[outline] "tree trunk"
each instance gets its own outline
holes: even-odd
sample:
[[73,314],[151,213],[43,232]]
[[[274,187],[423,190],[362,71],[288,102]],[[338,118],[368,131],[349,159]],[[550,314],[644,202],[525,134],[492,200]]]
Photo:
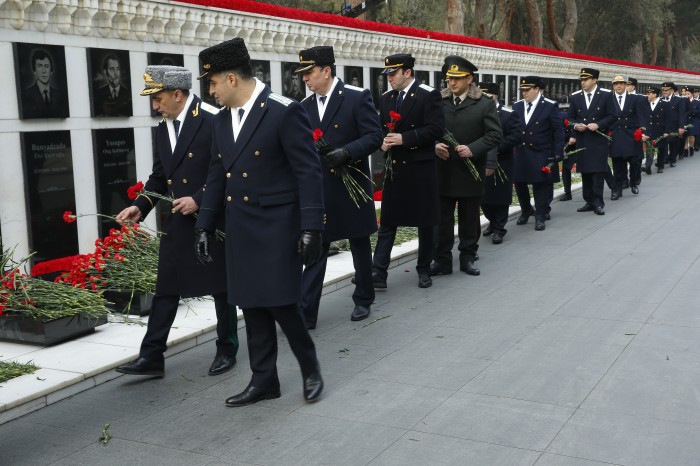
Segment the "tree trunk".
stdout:
[[668,26],[664,23],[663,30],[663,36],[664,62],[663,66],[671,68],[672,63],[672,47],[670,39],[670,35]]
[[643,63],[643,43],[641,40],[636,42],[630,47],[629,54],[629,61],[636,63]]
[[462,0],[448,0],[448,2],[446,32],[454,34],[464,35],[464,14],[462,6]]
[[531,36],[531,46],[542,48],[543,46],[543,24],[539,8],[536,0],[525,0],[526,11],[529,24],[530,24]]
[[685,45],[684,43],[687,35],[687,31],[685,27],[676,25],[673,35],[674,39],[674,48],[676,57],[675,64],[676,68],[682,69],[686,69]]
[[649,31],[649,41],[650,55],[649,64],[652,65],[656,65],[657,57],[656,33],[655,31],[651,31],[650,33]]
[[563,38],[559,36],[556,24],[556,13],[554,5],[554,0],[546,0],[546,14],[548,27],[549,37],[552,43],[556,49],[569,52],[573,51],[575,40],[575,35],[577,27],[577,6],[575,0],[565,0],[565,9],[566,19],[563,34]]
[[491,31],[491,39],[498,40],[509,42],[511,34],[511,26],[514,10],[514,2],[511,0],[497,0],[494,13],[495,19],[495,24]]
[[484,9],[483,0],[475,0],[475,12],[476,32],[476,36],[480,38],[485,38],[485,30]]

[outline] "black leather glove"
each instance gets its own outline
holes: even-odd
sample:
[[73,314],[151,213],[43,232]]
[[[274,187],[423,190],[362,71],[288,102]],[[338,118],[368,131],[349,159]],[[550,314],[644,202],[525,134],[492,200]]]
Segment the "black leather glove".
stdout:
[[328,144],[325,145],[320,147],[317,147],[317,150],[320,155],[324,157],[325,157],[326,154],[334,150],[332,146]]
[[322,236],[320,231],[312,230],[306,230],[301,233],[298,245],[298,251],[301,257],[302,262],[304,266],[309,266],[319,261],[322,256]]
[[346,147],[335,149],[323,155],[324,158],[329,168],[334,168],[343,165],[350,160],[349,150]]
[[212,234],[203,229],[197,228],[195,230],[195,251],[197,258],[199,262],[206,265],[213,262],[209,249],[209,244],[211,240]]

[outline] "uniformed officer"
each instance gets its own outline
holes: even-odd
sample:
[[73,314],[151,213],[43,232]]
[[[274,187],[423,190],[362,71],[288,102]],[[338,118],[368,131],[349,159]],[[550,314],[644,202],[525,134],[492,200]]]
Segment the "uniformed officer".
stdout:
[[[380,148],[383,134],[373,103],[370,91],[346,84],[335,75],[334,54],[331,46],[318,46],[299,52],[300,67],[294,72],[303,74],[303,79],[312,94],[301,102],[308,114],[312,127],[320,129],[327,145],[321,153],[326,221],[323,239],[323,256],[320,261],[304,269],[302,281],[301,308],[304,314],[308,329],[316,326],[330,242],[348,238],[355,269],[355,288],[353,299],[355,306],[351,315],[352,322],[368,318],[375,293],[372,282],[372,253],[369,235],[377,231],[377,226],[368,156]],[[353,199],[341,177],[343,173],[352,178],[355,184],[363,189],[366,197]]]
[[[375,288],[386,288],[387,271],[390,263],[390,256],[398,226],[418,226],[418,257],[416,269],[419,276],[418,287],[425,288],[432,286],[429,270],[433,252],[434,227],[438,224],[438,191],[435,150],[435,143],[444,133],[444,120],[440,92],[425,84],[420,83],[414,76],[414,58],[407,54],[395,54],[385,58],[384,71],[393,90],[383,93],[380,102],[380,122],[387,132],[381,147],[386,153],[388,169],[384,179],[380,224],[373,262],[373,281]],[[399,114],[398,120],[390,115]]]
[[700,136],[700,101],[694,97],[693,88],[686,86],[684,88],[684,94],[687,98],[687,123],[692,125],[686,132],[686,140],[683,152],[683,154],[692,157],[694,154],[694,149],[697,137]]
[[[645,95],[637,94],[636,90],[638,83],[637,79],[628,76],[626,83],[626,88],[628,95],[635,96],[642,102],[642,107],[645,111],[647,123],[649,119],[649,110],[650,110],[647,98]],[[640,153],[637,164],[638,165],[637,174],[637,178],[635,184],[638,187],[641,183],[642,176],[641,178],[642,167],[644,160],[644,152],[643,149]],[[629,180],[625,178],[623,185],[623,190],[630,186]]]
[[573,93],[570,98],[570,105],[568,113],[568,119],[574,126],[575,135],[569,138],[569,143],[585,149],[578,158],[577,169],[582,175],[582,193],[586,204],[576,211],[581,212],[593,211],[597,215],[605,215],[603,195],[605,176],[610,169],[608,164],[609,148],[609,140],[606,134],[609,128],[614,124],[617,119],[612,92],[608,89],[601,88],[598,84],[599,70],[591,68],[582,68],[579,75],[582,89]]
[[522,135],[522,122],[518,113],[502,105],[499,100],[500,86],[496,83],[479,83],[479,87],[487,96],[491,96],[496,105],[503,134],[503,138],[499,144],[496,151],[490,151],[489,155],[496,155],[492,159],[488,159],[486,165],[485,192],[481,202],[481,208],[484,215],[490,222],[483,232],[484,237],[492,235],[492,244],[501,244],[507,231],[505,228],[508,218],[509,207],[512,202],[514,153],[516,147],[520,144]]
[[249,55],[242,38],[235,38],[203,50],[200,54],[204,77],[208,78],[210,94],[224,107],[213,123],[212,155],[204,198],[197,223],[196,250],[202,261],[209,261],[210,238],[219,216],[221,201],[225,202],[226,254],[229,300],[243,309],[252,376],[251,380],[244,391],[227,399],[226,406],[237,407],[280,396],[280,386],[276,368],[277,350],[276,322],[282,328],[300,365],[303,379],[304,399],[308,402],[317,400],[323,388],[315,347],[298,306],[301,287],[302,265],[310,266],[322,256],[323,202],[321,166],[314,145],[308,116],[299,103],[271,92],[270,88],[253,76]]
[[[458,224],[460,270],[470,275],[480,275],[480,271],[475,265],[480,235],[480,202],[484,192],[485,167],[488,152],[496,148],[503,137],[496,108],[489,97],[484,94],[474,81],[474,73],[479,69],[464,57],[452,55],[445,58],[443,69],[449,87],[442,92],[442,103],[445,120],[445,127],[454,137],[457,147],[452,147],[444,142],[436,143],[435,150],[438,160],[438,178],[440,210],[440,221],[438,231],[438,240],[430,275],[452,274],[452,251],[454,244],[455,209],[457,210]],[[475,175],[466,163],[467,159],[472,162]]]
[[[640,154],[643,152],[642,145],[649,138],[644,133],[648,128],[647,106],[638,96],[627,93],[627,79],[619,75],[613,78],[612,82],[614,93],[614,101],[617,120],[610,128],[612,135],[612,140],[610,146],[610,154],[612,158],[615,181],[615,187],[611,194],[611,200],[616,200],[621,197],[625,182],[628,178],[628,163],[629,165],[629,181],[632,194],[638,194],[639,190],[637,184]],[[639,131],[643,132],[640,138],[636,138],[635,134]]]
[[[148,66],[144,74],[145,86],[140,95],[150,97],[153,109],[162,115],[163,119],[156,128],[152,171],[144,190],[173,197],[172,212],[163,225],[163,235],[160,242],[157,282],[146,334],[142,342],[139,359],[115,369],[125,374],[164,375],[164,357],[168,335],[176,314],[180,298],[213,295],[217,317],[216,357],[209,370],[209,375],[218,375],[231,369],[235,363],[238,348],[236,308],[227,304],[226,279],[223,243],[218,241],[211,244],[211,254],[215,262],[209,265],[200,264],[192,249],[195,233],[195,215],[201,204],[210,159],[212,122],[218,110],[204,102],[190,91],[192,84],[192,73],[185,68],[170,66]],[[121,211],[115,218],[119,223],[136,222],[146,217],[159,200],[145,195],[140,195],[131,206]]]
[[673,94],[677,90],[677,86],[672,82],[668,81],[663,83],[661,87],[664,101],[669,103],[668,113],[672,127],[672,132],[678,132],[678,136],[668,136],[667,143],[663,148],[663,156],[664,163],[668,162],[671,167],[675,167],[678,154],[682,149],[680,141],[684,134],[687,121],[687,100]]
[[[658,143],[654,142],[661,137],[668,135],[672,130],[672,122],[669,113],[669,103],[660,98],[661,91],[660,87],[650,86],[647,91],[648,107],[648,126],[646,134],[650,137],[646,144],[656,144],[657,162],[657,173],[663,173],[663,168],[664,164],[663,157],[665,152],[664,147],[667,143],[665,138],[660,139]],[[655,151],[650,148],[646,153],[645,165],[644,170],[648,176],[652,174],[651,168],[653,161],[653,155]]]
[[[559,180],[558,162],[562,156],[565,144],[563,122],[556,102],[544,97],[540,90],[545,88],[545,81],[540,76],[526,76],[521,79],[520,84],[523,99],[513,104],[513,110],[517,112],[523,123],[522,138],[515,155],[514,182],[522,213],[516,224],[526,224],[530,215],[535,215],[535,230],[540,231],[545,230],[545,221],[550,219],[551,203],[553,196],[553,183]],[[535,206],[534,213],[530,204],[528,184],[532,185]]]

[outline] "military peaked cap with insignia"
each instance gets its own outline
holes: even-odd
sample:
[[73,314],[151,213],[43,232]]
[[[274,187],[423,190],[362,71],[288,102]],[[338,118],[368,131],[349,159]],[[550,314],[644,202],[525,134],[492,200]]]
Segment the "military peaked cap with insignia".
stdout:
[[299,61],[302,66],[294,71],[294,73],[299,73],[310,69],[315,66],[329,66],[335,64],[333,47],[329,46],[317,46],[303,50],[299,54]]
[[587,79],[589,78],[598,79],[599,75],[599,70],[592,68],[581,68],[579,76],[579,79]]
[[618,75],[614,77],[612,81],[613,84],[618,83],[623,83],[627,84],[627,80],[622,76],[620,75]]
[[537,76],[526,76],[520,79],[520,89],[529,89],[534,87],[543,88],[545,87],[545,82],[541,77]]
[[658,95],[661,93],[661,89],[658,87],[654,86],[650,86],[647,90],[647,94],[650,93],[654,93]]
[[468,60],[460,56],[450,55],[445,58],[443,68],[446,78],[459,78],[468,76],[478,71],[478,68]]
[[686,85],[681,87],[681,91],[683,91],[690,92],[690,87]]
[[483,92],[492,95],[499,95],[500,93],[500,88],[499,84],[495,83],[484,82],[480,82],[478,85],[479,89]]
[[200,52],[199,57],[202,68],[202,74],[197,77],[201,79],[210,73],[216,73],[233,69],[250,61],[250,57],[248,51],[242,38],[238,37],[205,49]]
[[188,89],[192,89],[192,73],[184,67],[160,65],[158,66],[150,65],[146,67],[143,77],[144,77],[145,88],[139,94],[145,96],[154,94],[163,90]]
[[392,73],[397,70],[401,68],[406,69],[412,69],[415,63],[415,59],[409,54],[394,54],[386,57],[384,63],[384,70],[382,74]]
[[662,82],[661,88],[662,90],[666,90],[671,89],[676,90],[676,85],[672,82],[664,82],[663,84]]
[[637,79],[630,77],[628,77],[626,83],[629,85],[633,85],[636,87],[638,83]]

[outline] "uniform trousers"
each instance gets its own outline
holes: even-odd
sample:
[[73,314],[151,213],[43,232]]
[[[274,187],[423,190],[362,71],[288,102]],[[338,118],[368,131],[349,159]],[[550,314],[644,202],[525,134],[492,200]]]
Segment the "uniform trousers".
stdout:
[[438,229],[438,239],[434,257],[436,264],[452,266],[452,251],[454,244],[454,227],[455,221],[454,217],[455,207],[457,211],[460,263],[475,261],[478,248],[478,242],[481,235],[480,220],[480,197],[454,197],[440,196],[439,200],[440,210],[440,221]]
[[276,364],[278,350],[276,322],[282,329],[299,364],[304,378],[308,377],[319,369],[315,346],[309,334],[298,304],[294,303],[289,305],[271,307],[251,308],[244,308],[243,312],[246,324],[247,342],[251,369],[253,373],[250,385],[265,390],[279,389],[279,382]]
[[491,204],[482,204],[481,209],[484,215],[489,221],[492,229],[494,233],[498,233],[502,236],[507,233],[505,226],[508,220],[509,205]]
[[[361,237],[357,238],[350,238],[349,242],[355,271],[355,290],[352,297],[355,305],[369,307],[374,301],[375,293],[372,281],[372,256],[371,245],[369,237]],[[300,307],[305,318],[306,324],[316,324],[326,268],[330,243],[323,243],[323,256],[319,261],[304,269],[302,280],[302,289]]]
[[[545,215],[551,211],[551,203],[553,199],[553,183],[544,182],[532,183],[535,206],[534,213],[536,220],[545,221]],[[520,205],[523,214],[533,211],[530,201],[530,197],[528,187],[528,183],[515,182],[515,189]]]
[[628,162],[629,164],[629,180],[630,186],[637,186],[638,182],[637,182],[639,174],[639,156],[634,156],[632,157],[616,157],[612,158],[614,178],[615,178],[615,189],[619,190],[623,189],[624,182],[628,179]]
[[606,172],[596,172],[594,173],[582,173],[582,194],[585,201],[594,207],[598,207],[603,208],[605,204],[603,198],[604,187]]
[[663,164],[659,161],[663,151],[663,163],[674,163],[676,162],[680,144],[679,143],[679,139],[676,137],[672,137],[667,140],[667,142],[662,149],[659,150],[659,157],[657,157],[657,168],[663,168]]
[[[163,354],[167,348],[167,341],[168,335],[177,313],[180,297],[173,295],[160,295],[156,294],[153,299],[146,334],[143,339],[140,351],[140,357],[151,361],[162,362],[164,358]],[[213,295],[217,319],[217,338],[216,342],[217,354],[233,357],[237,354],[239,343],[237,335],[237,316],[235,306],[227,304],[227,294]]]
[[[387,277],[390,261],[390,257],[397,231],[397,227],[392,227],[380,225],[377,237],[377,242],[373,259],[373,272],[385,281]],[[418,239],[419,243],[416,269],[419,274],[429,273],[430,265],[433,257],[434,241],[434,226],[423,226],[418,228]]]

